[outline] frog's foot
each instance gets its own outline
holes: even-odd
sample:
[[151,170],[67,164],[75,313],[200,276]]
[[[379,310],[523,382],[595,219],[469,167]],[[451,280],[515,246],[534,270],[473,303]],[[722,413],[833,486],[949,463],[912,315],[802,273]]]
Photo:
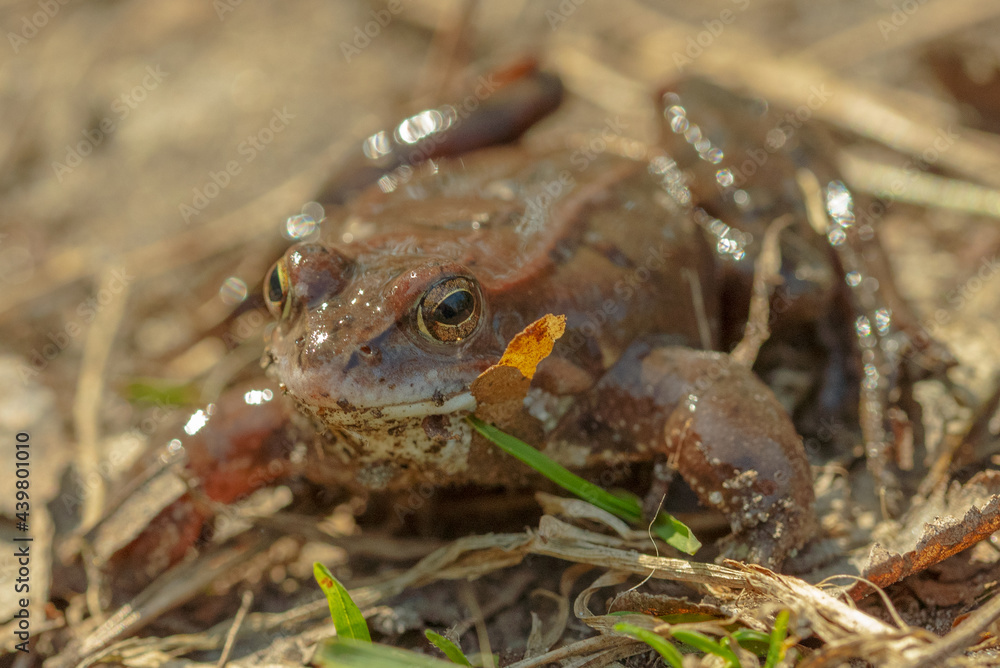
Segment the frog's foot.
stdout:
[[794,551],[802,546],[788,540],[795,535],[781,520],[776,519],[763,524],[759,524],[747,531],[732,534],[719,541],[720,553],[716,560],[720,562],[727,559],[757,564],[778,571],[786,557],[793,556]]

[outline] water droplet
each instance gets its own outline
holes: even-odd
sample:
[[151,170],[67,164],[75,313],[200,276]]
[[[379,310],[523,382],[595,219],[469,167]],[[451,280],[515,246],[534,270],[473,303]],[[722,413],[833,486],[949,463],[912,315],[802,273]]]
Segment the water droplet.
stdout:
[[702,139],[702,133],[699,126],[695,124],[691,124],[689,128],[685,131],[684,136],[687,141],[693,145]]
[[396,127],[395,135],[399,141],[409,144],[413,144],[429,135],[444,129],[446,125],[445,117],[437,109],[429,109],[421,112],[405,120]]
[[773,151],[777,150],[783,147],[787,139],[784,131],[779,128],[774,128],[768,132],[765,138],[765,142],[769,148]]
[[680,134],[686,132],[688,129],[690,124],[687,118],[683,116],[675,116],[670,119],[670,126],[672,131],[676,134]]
[[862,315],[856,319],[855,327],[857,334],[862,337],[866,337],[870,335],[871,331],[870,323],[867,317]]
[[827,184],[826,195],[826,205],[827,211],[830,216],[836,223],[842,227],[848,227],[854,223],[855,219],[853,209],[853,199],[851,193],[844,184],[838,181],[834,181]]
[[289,217],[286,221],[285,228],[285,236],[294,240],[308,236],[316,230],[317,224],[316,219],[312,216],[304,213]]
[[846,234],[841,228],[831,228],[828,232],[828,241],[831,245],[836,246],[843,244],[846,239]]
[[887,334],[891,323],[891,311],[887,308],[883,307],[878,309],[875,313],[875,321],[878,332],[883,335]]
[[[728,187],[734,184],[734,177],[732,173],[729,169],[722,169],[716,172],[716,179],[718,183],[724,187]],[[745,198],[746,193],[743,193]]]
[[228,305],[235,305],[241,303],[246,299],[248,292],[246,283],[242,280],[236,277],[229,277],[223,283],[219,291],[219,295],[223,302]]
[[867,390],[876,390],[880,382],[880,376],[874,364],[865,364],[864,369],[865,377],[862,382],[863,387]]
[[376,160],[392,151],[392,147],[388,133],[384,131],[380,131],[370,136],[363,142],[362,149],[364,155],[370,159]]
[[315,201],[311,201],[304,204],[301,210],[304,215],[311,216],[316,221],[321,222],[325,217],[325,210],[322,204]]
[[385,174],[377,182],[380,189],[385,193],[393,192],[397,186],[397,180],[393,175]]
[[860,272],[856,271],[851,271],[847,273],[845,278],[847,283],[851,288],[856,287],[860,284],[862,280],[862,276]]
[[722,150],[716,147],[712,147],[707,150],[703,156],[704,159],[713,164],[718,164],[722,161],[724,154]]

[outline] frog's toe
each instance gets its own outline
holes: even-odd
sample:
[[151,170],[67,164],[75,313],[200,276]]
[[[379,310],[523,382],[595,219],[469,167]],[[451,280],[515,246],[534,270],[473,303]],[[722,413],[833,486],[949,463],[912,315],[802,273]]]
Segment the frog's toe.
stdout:
[[720,550],[719,560],[730,559],[757,564],[775,570],[780,569],[786,558],[793,555],[813,533],[811,521],[811,515],[791,506],[785,506],[777,509],[764,521],[737,531],[720,541]]

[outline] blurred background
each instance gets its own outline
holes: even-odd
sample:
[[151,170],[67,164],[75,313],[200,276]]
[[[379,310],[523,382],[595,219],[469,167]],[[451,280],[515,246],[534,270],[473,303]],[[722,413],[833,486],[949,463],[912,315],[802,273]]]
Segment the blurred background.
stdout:
[[[968,397],[958,402],[938,384],[919,389],[929,441],[956,429],[991,392],[998,361],[1000,282],[996,280],[1000,201],[1000,4],[990,0],[868,0],[864,1],[728,0],[666,2],[387,0],[329,2],[213,0],[62,2],[58,0],[0,0],[0,432],[6,444],[18,430],[32,433],[36,491],[51,500],[70,475],[83,490],[78,507],[34,515],[33,530],[43,538],[73,513],[99,514],[106,490],[146,445],[163,439],[171,422],[168,395],[180,387],[190,401],[212,396],[229,378],[256,368],[265,318],[250,310],[224,337],[218,328],[289,242],[285,220],[302,212],[335,167],[360,153],[363,138],[422,108],[440,103],[483,73],[529,54],[564,78],[568,103],[533,131],[544,135],[599,126],[609,117],[620,117],[630,136],[651,142],[657,133],[651,92],[663,84],[697,72],[795,108],[821,89],[830,100],[810,110],[811,120],[834,127],[849,184],[883,195],[903,180],[879,227],[905,295],[912,299],[926,329],[949,345],[961,362],[951,375]],[[48,566],[39,558],[33,576],[44,582]],[[13,487],[0,475],[0,490]]]

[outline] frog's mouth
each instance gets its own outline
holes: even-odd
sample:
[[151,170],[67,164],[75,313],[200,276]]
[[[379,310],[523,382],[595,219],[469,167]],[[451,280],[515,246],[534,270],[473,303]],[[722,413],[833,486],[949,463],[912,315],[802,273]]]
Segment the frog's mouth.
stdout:
[[433,415],[443,415],[464,412],[473,412],[477,407],[477,401],[471,392],[464,392],[442,402],[431,400],[407,404],[389,405],[376,408],[372,410],[380,413],[382,418],[389,420],[400,420],[418,418],[422,418]]
[[471,392],[466,391],[444,400],[430,400],[398,404],[386,404],[378,406],[359,407],[329,406],[316,411],[317,415],[331,427],[352,429],[360,432],[382,430],[387,427],[420,420],[433,415],[450,415],[474,412],[477,407],[477,401]]

